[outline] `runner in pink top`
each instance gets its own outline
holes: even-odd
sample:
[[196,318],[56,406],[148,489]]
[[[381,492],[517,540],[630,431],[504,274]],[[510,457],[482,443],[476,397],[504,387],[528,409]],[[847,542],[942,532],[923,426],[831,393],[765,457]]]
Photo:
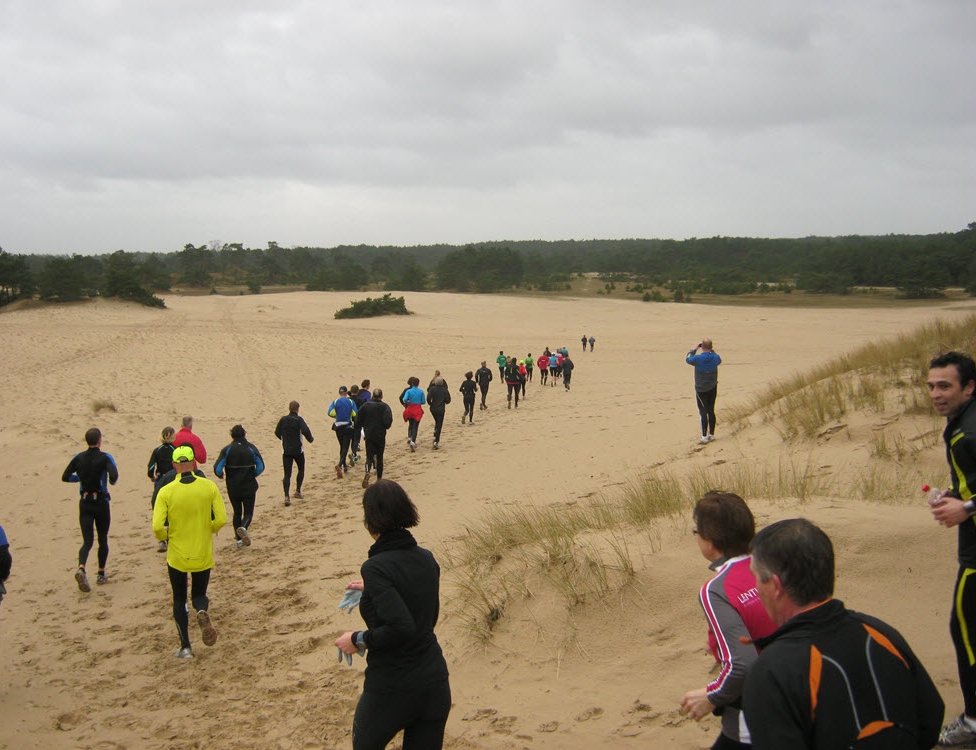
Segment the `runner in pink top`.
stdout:
[[720,667],[718,674],[703,687],[686,693],[681,704],[683,712],[698,720],[710,713],[720,713],[722,721],[721,734],[712,747],[716,750],[750,747],[750,736],[742,711],[738,708],[748,670],[758,657],[758,652],[751,642],[772,633],[776,629],[760,600],[754,577],[750,570],[749,544],[755,533],[754,519],[746,503],[736,494],[711,491],[699,500],[694,509],[695,534],[702,554],[716,574],[700,588],[699,598],[708,624],[708,647]]

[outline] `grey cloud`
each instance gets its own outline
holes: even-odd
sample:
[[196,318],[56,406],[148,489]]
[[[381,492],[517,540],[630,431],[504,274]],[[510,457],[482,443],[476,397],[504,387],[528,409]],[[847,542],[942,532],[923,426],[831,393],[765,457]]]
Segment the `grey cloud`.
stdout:
[[[210,215],[232,226],[245,213],[254,233],[274,234],[275,216],[289,216],[298,242],[330,241],[328,227],[346,226],[347,219],[320,221],[321,203],[344,206],[388,233],[374,241],[434,241],[475,228],[486,235],[511,205],[531,208],[514,226],[530,236],[619,236],[625,234],[791,233],[904,230],[908,218],[919,231],[965,225],[972,188],[974,108],[969,81],[976,55],[968,35],[976,25],[976,4],[957,2],[688,2],[391,2],[363,4],[297,2],[81,2],[13,3],[0,34],[0,64],[11,73],[0,80],[0,244],[28,249],[51,242],[56,232],[94,248],[123,232],[128,247],[141,246],[140,227],[159,224],[187,236]],[[96,215],[110,216],[120,200],[140,222],[99,231]],[[907,213],[885,208],[910,202],[911,185],[925,185],[934,197]],[[452,208],[447,222],[411,224],[411,216],[431,216],[425,201]],[[783,184],[800,185],[808,197],[793,204],[779,195]],[[348,223],[340,241],[354,241],[355,223]],[[204,204],[199,210],[182,199],[187,192]],[[810,206],[830,205],[830,220]],[[273,211],[258,209],[269,200],[282,201]],[[56,207],[65,229],[48,219]],[[836,185],[841,177],[859,191]]]

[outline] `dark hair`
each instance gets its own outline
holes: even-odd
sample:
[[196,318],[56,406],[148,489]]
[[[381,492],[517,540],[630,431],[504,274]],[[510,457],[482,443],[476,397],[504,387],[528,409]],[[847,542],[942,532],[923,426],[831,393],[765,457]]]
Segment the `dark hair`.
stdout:
[[372,393],[372,400],[382,401],[383,397],[383,392],[381,388],[375,388]]
[[402,487],[396,481],[381,479],[366,489],[363,496],[364,523],[371,534],[380,534],[390,531],[414,527],[419,523],[419,514],[416,507]]
[[366,389],[370,388],[371,383],[369,379],[364,379],[361,383],[361,389]]
[[297,412],[300,407],[299,401],[294,400],[289,403],[289,412]]
[[468,380],[474,379],[473,378],[473,372],[471,371],[467,371],[464,377]]
[[102,436],[100,429],[95,427],[92,427],[86,431],[85,436],[86,445],[93,447],[98,445]]
[[723,555],[731,557],[746,554],[749,548],[749,544],[755,534],[755,523],[753,515],[744,500],[734,493],[710,490],[694,505],[693,518],[699,535],[714,545]]
[[246,434],[245,428],[239,424],[235,424],[230,430],[230,435],[233,440],[241,440],[245,438]]
[[957,351],[951,351],[939,355],[933,358],[929,364],[929,368],[942,368],[952,366],[956,367],[959,377],[961,387],[965,387],[970,382],[976,380],[976,362],[969,356]]
[[409,386],[414,387],[419,386],[420,380],[414,376],[409,377],[407,382]]
[[796,605],[803,606],[820,602],[830,598],[833,594],[834,580],[834,553],[831,541],[824,531],[805,518],[785,519],[758,531],[751,544],[754,571],[761,582],[767,581],[774,575],[778,576],[784,589]]

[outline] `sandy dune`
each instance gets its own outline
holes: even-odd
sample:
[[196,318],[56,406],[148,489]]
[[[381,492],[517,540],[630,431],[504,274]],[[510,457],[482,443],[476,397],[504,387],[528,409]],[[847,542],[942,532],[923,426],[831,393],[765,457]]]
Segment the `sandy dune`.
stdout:
[[[677,474],[739,461],[808,460],[810,447],[783,443],[775,429],[760,424],[732,436],[723,430],[722,408],[752,395],[770,381],[935,317],[962,317],[974,305],[870,310],[776,310],[572,299],[406,294],[413,316],[336,322],[331,315],[352,298],[345,292],[230,297],[170,297],[163,311],[105,302],[0,313],[0,336],[7,376],[2,401],[0,519],[11,540],[15,566],[0,613],[4,647],[0,656],[0,748],[347,748],[352,711],[360,688],[362,664],[337,666],[331,643],[337,633],[362,621],[335,610],[346,579],[356,576],[370,540],[361,526],[359,474],[338,481],[332,469],[338,450],[324,410],[339,386],[369,377],[393,402],[410,374],[425,382],[440,368],[453,391],[440,451],[430,450],[431,420],[422,422],[419,452],[407,452],[398,415],[387,446],[387,476],[404,484],[422,511],[418,539],[444,559],[462,530],[494,505],[565,503],[613,493],[651,466],[665,466]],[[619,592],[566,613],[544,591],[506,612],[489,646],[475,650],[451,613],[453,572],[444,565],[442,639],[451,669],[455,706],[447,729],[451,748],[704,748],[710,746],[718,721],[688,722],[675,711],[682,692],[701,684],[710,668],[695,593],[708,572],[683,519],[662,522],[645,549],[636,548],[637,577]],[[883,617],[905,633],[942,688],[950,713],[960,709],[946,615],[954,572],[954,535],[933,525],[915,486],[892,486],[895,505],[857,501],[858,468],[871,461],[870,436],[887,427],[884,419],[852,420],[834,442],[822,441],[815,459],[834,474],[850,470],[850,486],[816,498],[754,501],[761,522],[802,513],[825,525],[838,548],[838,595],[851,606]],[[196,642],[194,663],[178,663],[165,564],[151,537],[146,462],[162,427],[193,413],[197,429],[214,458],[238,421],[267,460],[249,549],[237,552],[227,530],[218,535],[211,610],[221,638],[211,650]],[[99,425],[122,473],[114,494],[109,585],[81,595],[71,579],[79,543],[76,486],[61,483],[60,474],[90,426]],[[571,392],[532,383],[519,410],[507,410],[497,381],[489,393],[490,409],[462,428],[459,386],[464,371],[505,352],[537,355],[546,346],[568,346],[577,364]],[[280,449],[272,429],[294,397],[317,438],[310,448],[305,500],[282,507]],[[705,335],[721,355],[718,441],[699,450],[691,371],[682,355]],[[939,446],[930,440],[906,461],[937,482],[945,475]],[[583,332],[597,339],[594,353],[578,351]],[[921,434],[938,423],[922,414],[912,429]],[[94,401],[112,402],[117,410],[93,414]]]

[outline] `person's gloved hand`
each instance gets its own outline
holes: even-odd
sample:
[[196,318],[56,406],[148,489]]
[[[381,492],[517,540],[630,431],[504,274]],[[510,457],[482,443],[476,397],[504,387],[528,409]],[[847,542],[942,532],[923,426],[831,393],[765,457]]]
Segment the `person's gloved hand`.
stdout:
[[338,605],[338,609],[351,614],[354,609],[359,605],[362,595],[362,590],[358,589],[347,588],[342,599]]
[[348,631],[338,637],[335,642],[337,653],[337,662],[341,663],[344,656],[347,665],[351,666],[353,653],[357,653],[361,656],[365,656],[366,650],[364,646],[355,642],[354,639],[356,632],[352,631]]
[[[351,666],[353,659],[353,655],[348,653],[344,653],[341,648],[337,647],[337,662],[341,663],[344,656],[347,665]],[[365,656],[365,649],[360,648],[357,653],[361,656]]]

